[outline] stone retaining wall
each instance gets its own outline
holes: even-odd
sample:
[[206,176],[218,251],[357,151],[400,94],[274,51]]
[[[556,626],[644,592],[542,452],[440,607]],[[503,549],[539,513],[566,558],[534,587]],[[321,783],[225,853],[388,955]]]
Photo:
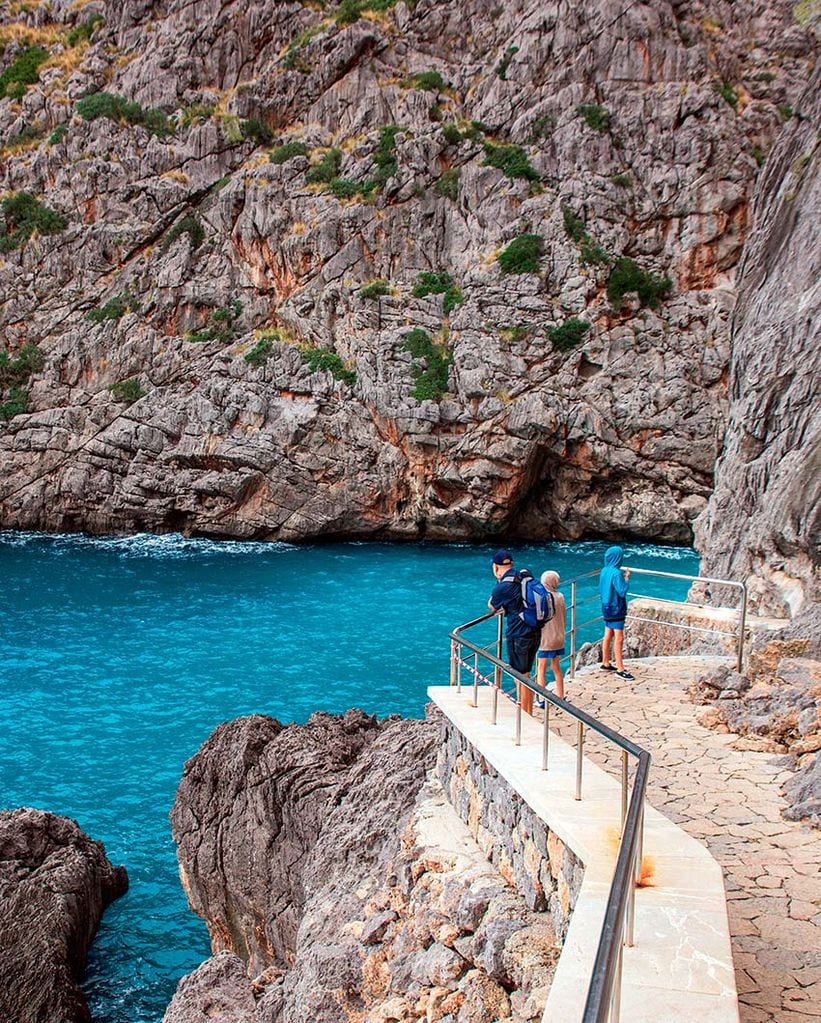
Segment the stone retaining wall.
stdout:
[[503,877],[523,896],[530,910],[549,912],[559,941],[564,940],[582,882],[584,867],[580,859],[557,837],[509,784],[485,759],[451,722],[444,719],[444,736],[437,763],[437,772],[447,797],[485,854]]

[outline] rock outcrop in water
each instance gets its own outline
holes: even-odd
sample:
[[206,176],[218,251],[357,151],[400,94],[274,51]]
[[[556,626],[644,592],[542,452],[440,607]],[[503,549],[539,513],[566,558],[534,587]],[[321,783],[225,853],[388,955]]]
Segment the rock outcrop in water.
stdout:
[[0,106],[5,225],[0,243],[0,325],[10,364],[1,369],[0,524],[10,527],[101,531],[184,530],[212,535],[296,539],[315,535],[466,538],[513,530],[527,536],[574,537],[589,533],[685,541],[706,502],[724,427],[733,277],[749,228],[749,203],[759,168],[805,87],[815,45],[792,0],[545,3],[541,0],[380,2],[376,13],[354,0],[329,8],[268,0],[56,3],[0,6],[4,76]]
[[79,982],[85,966],[86,955],[106,906],[128,889],[125,867],[113,867],[101,844],[88,838],[73,820],[29,808],[0,812],[0,1018],[6,1023],[90,1023],[91,1019]]
[[539,1019],[557,955],[557,936],[549,913],[530,911],[524,899],[486,858],[431,776],[438,749],[439,727],[435,721],[376,720],[356,710],[340,717],[316,713],[305,726],[284,726],[258,715],[221,726],[187,764],[171,816],[183,882],[193,908],[206,918],[216,955],[181,982],[164,1023],[199,1023],[206,1009],[224,1023],[348,1023],[352,1018],[380,1021],[426,1018],[466,1023]]

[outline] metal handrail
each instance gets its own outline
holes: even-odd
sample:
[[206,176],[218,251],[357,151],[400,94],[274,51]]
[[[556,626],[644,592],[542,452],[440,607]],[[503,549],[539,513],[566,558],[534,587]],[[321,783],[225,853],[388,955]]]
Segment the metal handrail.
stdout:
[[[516,684],[516,745],[521,743],[522,686],[545,699],[542,770],[548,770],[549,711],[551,704],[577,720],[576,800],[582,798],[582,770],[585,726],[622,749],[622,797],[621,802],[622,834],[583,1016],[583,1023],[618,1023],[621,997],[622,943],[632,947],[634,934],[636,884],[640,875],[643,840],[643,810],[651,757],[647,751],[583,710],[556,695],[513,668],[501,659],[502,629],[502,612],[491,611],[449,633],[451,643],[451,684],[461,687],[461,668],[466,663],[460,653],[462,646],[473,653],[474,665],[468,667],[473,676],[473,707],[478,706],[478,678],[488,679],[477,670],[479,657],[487,658],[494,667],[492,722],[496,723],[498,693],[507,695],[501,685],[503,675],[510,676]],[[464,638],[463,632],[494,617],[498,617],[497,651],[496,655]],[[627,755],[637,757],[637,765],[628,806],[627,793],[628,776]]]
[[[736,670],[741,671],[743,667],[743,651],[746,623],[747,589],[745,583],[731,580],[636,568],[629,565],[622,566],[633,574],[733,587],[740,591],[740,605],[738,609],[732,608],[739,616],[737,633],[714,628],[700,628],[673,622],[661,622],[628,613],[627,620],[645,622],[690,632],[700,632],[713,635],[736,637]],[[578,630],[603,619],[601,615],[596,616],[581,623],[576,622],[577,608],[583,604],[597,599],[597,593],[579,599],[577,593],[577,585],[579,581],[599,575],[599,569],[575,576],[561,583],[559,587],[570,586],[571,600],[570,654],[565,656],[562,661],[569,660],[569,673],[571,679],[575,677],[576,660],[576,643]],[[685,603],[650,597],[649,599],[658,599],[668,603]],[[634,597],[643,596],[635,593]]]

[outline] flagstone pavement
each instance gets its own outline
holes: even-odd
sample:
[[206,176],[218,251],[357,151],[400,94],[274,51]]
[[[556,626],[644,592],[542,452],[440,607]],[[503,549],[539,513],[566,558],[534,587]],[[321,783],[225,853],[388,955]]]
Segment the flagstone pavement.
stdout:
[[[783,818],[780,812],[787,806],[780,787],[791,774],[788,757],[739,749],[739,736],[707,730],[695,720],[699,709],[687,696],[687,686],[717,660],[701,657],[635,659],[629,665],[637,680],[631,683],[615,678],[615,673],[586,668],[566,689],[567,698],[648,750],[652,757],[648,795],[649,802],[706,845],[723,869],[742,1023],[818,1023],[821,1018],[821,831]],[[585,741],[585,754],[617,774],[620,769],[619,755],[588,730]],[[559,713],[552,713],[550,727],[570,742],[575,742],[575,724]]]

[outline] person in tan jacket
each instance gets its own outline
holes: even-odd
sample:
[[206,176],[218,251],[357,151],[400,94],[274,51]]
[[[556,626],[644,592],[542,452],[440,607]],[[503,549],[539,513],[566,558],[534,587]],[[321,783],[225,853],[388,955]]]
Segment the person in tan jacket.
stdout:
[[556,683],[556,695],[564,699],[564,679],[560,660],[565,654],[566,609],[564,596],[557,590],[561,577],[554,571],[545,571],[541,577],[541,581],[554,600],[555,612],[552,618],[543,625],[541,632],[540,646],[537,656],[537,683],[544,688],[546,684],[546,673],[549,660]]

